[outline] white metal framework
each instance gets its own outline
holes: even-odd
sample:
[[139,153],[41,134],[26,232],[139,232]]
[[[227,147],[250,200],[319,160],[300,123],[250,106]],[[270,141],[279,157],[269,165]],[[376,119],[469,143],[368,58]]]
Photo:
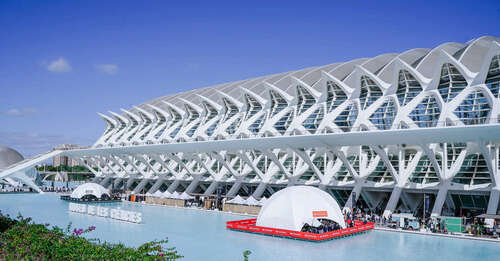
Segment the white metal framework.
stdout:
[[228,197],[239,195],[268,196],[287,186],[304,184],[318,187],[333,195],[346,207],[352,207],[356,200],[368,208],[384,210],[386,215],[397,209],[416,211],[422,207],[422,193],[432,195],[432,213],[438,215],[443,211],[452,212],[460,208],[487,208],[490,213],[497,213],[500,192],[499,159],[500,154],[499,95],[500,73],[500,39],[486,36],[463,43],[445,43],[433,49],[414,49],[398,54],[388,54],[229,83],[158,98],[119,113],[101,114],[107,128],[91,149],[61,152],[84,162],[90,162],[98,168],[94,173],[101,184],[107,187],[123,187],[137,192],[146,191],[152,193],[158,190],[181,191],[210,195],[220,186]]

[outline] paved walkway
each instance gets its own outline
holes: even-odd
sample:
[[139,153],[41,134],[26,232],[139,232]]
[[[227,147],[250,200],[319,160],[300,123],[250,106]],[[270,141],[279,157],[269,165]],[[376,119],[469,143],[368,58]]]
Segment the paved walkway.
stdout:
[[422,231],[412,231],[399,229],[395,229],[380,227],[375,226],[375,230],[404,233],[415,234],[431,236],[443,237],[454,238],[471,240],[475,240],[493,242],[500,243],[500,239],[487,238],[481,237],[476,237],[471,235],[465,234],[448,234],[434,233]]

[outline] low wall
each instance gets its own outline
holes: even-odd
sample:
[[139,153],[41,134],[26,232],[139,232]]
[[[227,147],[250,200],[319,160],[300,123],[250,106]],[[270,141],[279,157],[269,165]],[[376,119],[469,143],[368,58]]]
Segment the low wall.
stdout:
[[154,204],[170,206],[184,207],[185,205],[185,201],[181,199],[162,198],[156,197],[146,197],[146,203],[150,204]]
[[228,212],[243,214],[245,214],[258,215],[260,211],[261,207],[262,206],[255,206],[243,205],[227,203],[224,203],[223,207],[223,211]]

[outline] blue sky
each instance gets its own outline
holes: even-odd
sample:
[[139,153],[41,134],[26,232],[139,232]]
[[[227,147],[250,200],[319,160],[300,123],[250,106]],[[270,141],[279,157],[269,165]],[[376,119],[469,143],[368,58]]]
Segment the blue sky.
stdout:
[[483,35],[499,36],[500,20],[500,6],[497,1],[483,1],[474,4],[470,1],[433,1],[428,3],[404,1],[383,2],[379,1],[306,1],[302,2],[284,1],[231,1],[225,2],[209,1],[39,1],[1,0],[0,6],[0,144],[14,147],[27,157],[50,149],[55,145],[63,143],[92,144],[102,133],[105,125],[95,112],[117,111],[121,108],[129,108],[156,97],[226,82],[364,57],[370,57],[389,52],[399,52],[418,47],[432,48],[444,42],[464,42]]

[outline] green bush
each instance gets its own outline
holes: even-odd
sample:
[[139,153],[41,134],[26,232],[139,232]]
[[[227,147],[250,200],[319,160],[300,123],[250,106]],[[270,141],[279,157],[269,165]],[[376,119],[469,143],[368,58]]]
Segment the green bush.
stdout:
[[81,236],[92,231],[96,228],[92,226],[86,229],[74,229],[71,232],[71,224],[64,230],[56,226],[50,227],[50,224],[36,224],[32,222],[30,218],[23,218],[20,214],[15,220],[6,215],[4,216],[0,211],[0,260],[176,260],[182,258],[177,252],[174,247],[168,248],[164,248],[169,239],[148,242],[136,248],[127,247],[122,244],[103,243],[96,239],[88,239]]

